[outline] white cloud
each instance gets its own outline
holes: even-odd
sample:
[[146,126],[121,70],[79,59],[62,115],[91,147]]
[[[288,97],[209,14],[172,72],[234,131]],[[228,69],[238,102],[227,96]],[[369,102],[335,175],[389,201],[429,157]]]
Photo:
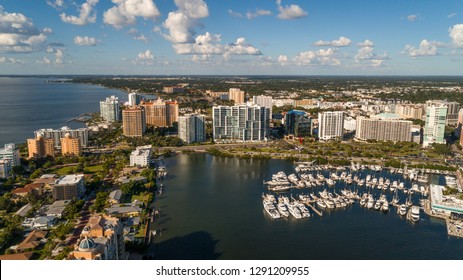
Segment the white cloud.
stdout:
[[279,55],[278,60],[279,63],[283,65],[287,63],[288,61],[288,57],[285,55]]
[[62,22],[78,25],[86,25],[90,23],[95,23],[96,21],[96,14],[93,10],[95,6],[99,1],[100,0],[87,0],[80,8],[79,16],[67,15],[65,13],[61,13],[60,15]]
[[456,13],[452,13],[448,15],[447,18],[452,18],[456,16],[458,14]]
[[438,47],[444,46],[443,45],[443,44],[439,42],[433,41],[429,41],[425,39],[420,42],[420,44],[418,48],[417,48],[411,45],[406,45],[405,48],[404,52],[408,54],[408,55],[412,57],[427,56],[434,56],[438,54]]
[[375,67],[383,66],[385,63],[385,61],[388,57],[386,53],[382,55],[377,55],[374,51],[374,44],[373,42],[369,40],[365,40],[365,41],[358,44],[359,48],[360,47],[356,55],[355,54],[355,59],[356,63],[362,66],[366,66]]
[[63,50],[59,49],[57,49],[55,53],[55,64],[63,64],[64,53]]
[[449,35],[452,40],[453,45],[458,48],[463,48],[463,24],[457,24],[455,25],[449,29]]
[[368,40],[366,40],[363,42],[358,43],[357,45],[360,47],[374,47],[374,43],[371,41],[367,39]]
[[283,7],[281,4],[281,0],[277,0],[276,2],[279,10],[278,18],[286,20],[297,19],[307,16],[308,13],[301,8],[300,6],[292,4]]
[[409,15],[407,16],[407,20],[411,22],[415,21],[418,17],[418,15],[411,14],[413,15]]
[[297,65],[322,65],[337,66],[341,65],[341,61],[334,56],[337,50],[332,48],[327,49],[320,49],[317,51],[307,51],[299,53],[296,57],[293,58],[293,62]]
[[225,46],[225,54],[244,55],[260,55],[262,54],[260,50],[249,44],[247,44],[245,38],[241,37],[237,39],[235,43],[231,44]]
[[104,12],[103,19],[104,23],[111,25],[118,29],[124,26],[129,25],[135,25],[137,17],[142,17],[146,19],[154,20],[161,15],[155,3],[151,0],[111,0],[116,5]]
[[143,34],[139,34],[138,36],[134,36],[133,38],[134,40],[143,41],[144,43],[148,43],[148,38]]
[[77,36],[74,38],[74,42],[76,45],[83,46],[96,46],[99,41],[95,38],[87,36]]
[[194,20],[190,18],[185,14],[180,11],[169,12],[167,19],[162,25],[167,29],[169,33],[164,35],[165,38],[175,44],[182,43],[189,43],[193,42],[194,28],[197,24]]
[[240,18],[244,16],[240,13],[234,11],[230,9],[228,10],[228,14],[235,17],[239,17]]
[[146,65],[151,65],[154,63],[155,59],[155,58],[151,50],[147,50],[144,52],[140,52],[134,62],[137,64]]
[[0,52],[30,52],[37,51],[44,48],[47,37],[36,28],[33,23],[32,20],[20,13],[9,13],[4,10],[2,6],[0,6]]
[[324,41],[320,40],[314,43],[315,46],[326,46],[339,47],[343,47],[350,46],[352,42],[350,39],[342,36],[340,36],[339,39],[331,41]]
[[44,64],[48,65],[51,64],[51,60],[44,56],[43,59],[39,60],[36,61],[36,63],[40,64]]
[[47,4],[51,6],[56,9],[58,9],[63,8],[65,4],[64,1],[65,0],[56,0],[52,1],[51,0],[47,1]]
[[5,57],[0,57],[0,64],[20,64],[21,62],[22,61],[15,59],[17,58]]
[[47,34],[52,34],[53,32],[53,30],[51,28],[47,27],[43,29],[42,32],[42,33]]
[[207,4],[202,0],[174,0],[175,3],[179,10],[185,14],[186,16],[191,18],[198,19],[208,17],[209,13]]
[[258,9],[257,8],[255,12],[250,12],[249,10],[246,14],[246,16],[248,19],[252,19],[261,16],[268,16],[272,15],[272,12],[268,10]]

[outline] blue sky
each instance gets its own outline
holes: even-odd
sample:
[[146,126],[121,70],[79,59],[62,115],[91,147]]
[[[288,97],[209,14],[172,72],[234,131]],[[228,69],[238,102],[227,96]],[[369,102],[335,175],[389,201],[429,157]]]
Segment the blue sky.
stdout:
[[214,1],[200,0],[0,0],[0,74],[131,74],[136,75],[217,74],[250,75],[255,74],[294,75],[463,75],[463,1],[411,0],[221,0]]

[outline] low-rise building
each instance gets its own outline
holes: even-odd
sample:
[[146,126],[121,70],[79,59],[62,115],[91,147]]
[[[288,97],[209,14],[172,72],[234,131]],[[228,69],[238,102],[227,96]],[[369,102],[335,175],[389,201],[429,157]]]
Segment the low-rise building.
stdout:
[[15,249],[16,252],[20,252],[31,251],[35,250],[38,246],[46,242],[45,238],[47,235],[47,231],[39,230],[34,230],[27,235],[27,236]]
[[10,177],[11,176],[12,166],[11,161],[6,159],[0,159],[0,179],[6,179]]
[[108,197],[108,200],[111,205],[120,203],[122,195],[122,191],[118,189],[111,192]]
[[149,166],[151,157],[151,150],[152,146],[151,145],[147,145],[145,146],[140,146],[135,149],[137,150],[132,151],[131,155],[130,156],[130,166],[139,166],[144,167]]
[[74,174],[72,175],[67,175],[60,178],[56,181],[53,187],[53,198],[56,200],[71,200],[75,198],[80,197],[83,195],[85,189],[84,182],[84,174]]
[[137,201],[135,201],[130,204],[115,204],[110,207],[104,209],[109,216],[116,217],[132,217],[137,216],[141,213],[142,209],[141,207],[142,203]]
[[449,215],[452,213],[463,214],[463,200],[458,199],[455,197],[442,194],[446,187],[441,185],[431,184],[430,187],[430,193],[431,209],[434,214],[440,214]]
[[13,195],[23,197],[31,193],[37,196],[41,196],[43,194],[44,190],[45,184],[41,183],[33,183],[26,185],[23,187],[14,189],[12,192]]

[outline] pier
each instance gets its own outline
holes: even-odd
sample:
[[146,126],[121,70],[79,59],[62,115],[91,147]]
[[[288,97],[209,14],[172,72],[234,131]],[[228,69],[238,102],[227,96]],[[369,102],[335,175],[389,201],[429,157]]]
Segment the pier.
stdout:
[[323,213],[322,212],[318,210],[308,202],[304,202],[305,205],[309,207],[312,211],[321,217],[323,216]]

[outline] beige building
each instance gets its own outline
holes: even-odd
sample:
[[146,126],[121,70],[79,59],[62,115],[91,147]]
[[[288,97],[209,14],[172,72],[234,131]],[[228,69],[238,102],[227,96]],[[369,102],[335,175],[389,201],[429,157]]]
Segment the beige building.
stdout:
[[146,124],[150,126],[161,127],[167,127],[172,126],[174,122],[178,122],[178,101],[165,101],[161,99],[158,99],[154,101],[145,101],[140,104],[144,109],[146,118]]
[[396,105],[396,110],[395,112],[401,117],[399,118],[412,119],[421,119],[423,118],[424,110],[424,105],[422,104],[400,104]]
[[124,136],[129,137],[140,137],[144,134],[146,127],[146,121],[145,116],[144,107],[132,107],[122,111],[123,131]]
[[44,136],[38,135],[36,139],[27,139],[28,148],[29,154],[29,158],[40,158],[48,156],[54,156],[54,144],[53,139],[46,138],[42,137]]
[[80,236],[80,241],[78,241],[73,252],[71,252],[69,257],[70,259],[87,260],[93,260],[97,259],[102,260],[116,260],[127,259],[127,254],[125,253],[125,249],[123,237],[123,227],[118,218],[110,217],[103,215],[95,215],[90,218],[88,223],[84,228]]
[[358,117],[357,120],[356,135],[356,139],[366,141],[366,140],[389,141],[411,141],[411,135],[412,121],[399,120],[393,119],[389,120],[381,119],[370,119],[363,117]]
[[235,101],[235,105],[238,104],[243,104],[245,101],[245,92],[243,91],[239,88],[230,88],[229,91],[229,99]]
[[61,143],[62,155],[74,155],[79,156],[82,152],[80,141],[78,138],[72,138],[70,134],[68,132],[63,139],[62,137],[61,139]]

